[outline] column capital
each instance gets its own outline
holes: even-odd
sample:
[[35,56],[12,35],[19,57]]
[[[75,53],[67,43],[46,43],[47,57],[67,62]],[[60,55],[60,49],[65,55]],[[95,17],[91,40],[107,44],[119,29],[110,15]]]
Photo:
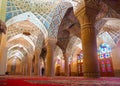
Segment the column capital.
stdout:
[[78,4],[75,11],[75,15],[79,20],[81,24],[84,24],[84,22],[88,23],[92,23],[91,24],[95,22],[95,19],[100,9],[100,0],[85,0],[82,2],[80,3],[82,4]]
[[[77,13],[80,11],[85,7],[87,8],[88,7],[88,8],[91,8],[95,10],[99,10],[100,9],[100,2],[102,2],[102,0],[81,0],[80,3],[78,2],[77,6],[75,8],[77,9],[75,9],[75,14]],[[78,0],[79,1],[79,0]]]
[[85,7],[82,8],[75,13],[75,15],[79,20],[81,25],[84,24],[82,25],[87,24],[91,24],[95,23],[95,20],[97,15],[99,11],[97,10],[92,9],[94,8],[90,8],[85,6]]

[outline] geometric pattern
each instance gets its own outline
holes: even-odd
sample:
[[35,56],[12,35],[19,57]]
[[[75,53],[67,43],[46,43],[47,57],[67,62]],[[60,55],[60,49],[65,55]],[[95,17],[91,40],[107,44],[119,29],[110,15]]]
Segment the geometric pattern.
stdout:
[[115,47],[115,43],[110,34],[109,33],[104,31],[103,33],[98,36],[99,37],[103,40],[103,42],[109,45],[110,45],[111,48],[114,48]]
[[8,59],[12,58],[13,57],[18,57],[21,61],[24,56],[22,52],[18,50],[13,50],[15,51],[10,51],[7,53]]
[[69,53],[69,55],[72,55],[76,50],[78,46],[77,45],[81,44],[81,39],[79,37],[75,36],[71,37],[66,49],[66,53]]
[[[53,0],[54,1],[49,1],[48,3],[42,0],[38,0],[42,2],[38,3],[35,3],[35,1],[27,0],[7,0],[6,16],[6,21],[17,15],[30,11],[35,15],[36,15],[36,16],[44,25],[47,29],[49,28],[51,20],[51,17],[49,17],[51,16],[50,12],[54,6],[57,6],[54,4],[57,4],[57,2]],[[50,14],[50,16],[48,15]]]
[[54,53],[54,57],[56,58],[53,59],[57,59],[57,57],[60,57],[61,59],[64,58],[63,55],[63,53],[60,47],[58,45],[55,49]]
[[[32,54],[33,50],[35,50],[35,46],[37,41],[38,34],[42,33],[41,32],[38,27],[37,28],[34,24],[27,20],[24,21],[15,23],[9,26],[7,32],[7,34],[8,38],[7,36],[8,43],[7,48],[8,46],[8,49],[12,47],[13,47],[12,49],[7,51],[10,53],[12,53],[14,51],[18,50],[24,54],[25,57],[26,53]],[[28,32],[32,35],[29,36],[26,36],[22,34],[24,32]],[[22,46],[24,47],[22,48],[18,47],[21,45]],[[19,46],[14,47],[12,46],[16,46],[14,45],[19,45]],[[38,42],[39,45],[43,45],[42,44]],[[10,41],[10,40],[14,38],[14,40]],[[37,46],[37,48],[42,48],[38,46]],[[44,36],[43,34],[41,37]],[[32,42],[32,46],[31,44]],[[20,27],[17,27],[18,26]],[[27,51],[29,52],[26,52]]]
[[[96,27],[100,26],[101,27],[101,31],[100,29],[98,36],[105,32],[107,32],[107,35],[108,33],[110,37],[111,37],[115,44],[117,44],[120,38],[120,25],[119,27],[120,23],[120,19],[114,18],[105,18],[103,19],[104,23],[102,27],[99,25]],[[113,41],[109,41],[109,43],[111,42]],[[100,23],[99,22],[99,24],[100,24]],[[109,38],[109,37],[108,36],[108,38]]]
[[[36,39],[37,35],[38,33],[39,35],[40,30],[37,28],[39,27],[37,27],[33,24],[27,20],[25,21],[19,22],[9,26],[8,28],[7,35],[8,37],[7,38],[8,40],[12,37],[22,33],[25,32],[29,32],[31,35],[29,37],[34,43],[35,45],[36,41],[37,37]],[[20,27],[17,27],[18,26]]]
[[[68,8],[73,6],[75,10],[78,3],[81,4],[82,2],[82,0],[56,0],[58,1],[54,0],[43,0],[45,1],[41,0],[33,0],[35,1],[29,0],[7,0],[7,5],[6,12],[7,10],[6,17],[6,21],[15,16],[25,12],[30,11],[42,22],[48,31],[48,35],[52,37],[56,38],[58,31],[58,27],[60,24],[63,17],[65,13]],[[102,8],[98,16],[96,17],[103,18],[120,18],[120,15],[117,13],[111,8],[107,6],[107,5],[102,2],[100,3],[102,3],[102,7],[100,8]]]
[[[49,0],[51,1],[47,0],[39,0],[39,1],[37,0],[31,1],[33,0],[7,0],[6,16],[6,21],[17,15],[30,11],[42,22],[48,31],[49,36],[56,36],[58,30],[56,30],[60,24],[63,17],[67,9],[72,6],[71,3],[67,4],[65,4],[69,2],[66,0],[62,0],[64,1],[60,3],[61,0]],[[66,1],[68,2],[63,2]],[[37,3],[35,2],[37,1]],[[52,22],[54,23],[51,23]]]
[[[68,8],[73,7],[75,12],[76,7],[79,2],[79,6],[83,0],[7,0],[6,15],[6,21],[7,21],[12,18],[18,15],[29,11],[33,13],[45,27],[48,32],[48,36],[50,37],[57,38],[58,30],[62,20],[65,14],[68,9]],[[114,41],[114,43],[118,43],[120,36],[120,26],[117,26],[115,27],[111,25],[113,24],[109,25],[103,25],[108,21],[101,20],[104,18],[120,18],[120,15],[115,11],[104,3],[102,1],[102,6],[100,11],[96,18],[97,19],[101,19],[95,26],[97,30],[97,36],[102,34],[102,38],[104,33],[103,32],[107,30],[107,34],[106,32],[105,35],[108,34],[109,36],[110,39],[111,37]],[[8,27],[8,39],[9,39],[14,36],[20,33],[24,32],[24,31],[21,26],[20,29],[15,29],[15,27],[12,29],[13,28],[9,29]],[[43,41],[35,41],[39,39],[36,38],[34,34],[37,33],[38,30],[35,30],[35,27],[33,32],[35,32],[36,33],[30,35],[32,36],[28,37],[34,42],[32,43],[36,44],[36,49],[39,46],[39,48],[41,48]],[[41,36],[37,34],[36,36],[40,36],[39,37]],[[101,21],[105,21],[103,22],[101,24]],[[40,46],[37,44],[41,44],[41,46]],[[42,35],[41,38],[43,38]],[[119,22],[118,25],[120,24]],[[74,43],[75,41],[72,42]],[[32,32],[32,30],[30,31]],[[73,45],[75,44],[71,44]],[[25,47],[27,47],[26,45]],[[71,49],[70,47],[69,49]]]
[[68,8],[72,7],[72,4],[68,2],[62,2],[59,4],[58,5],[54,10],[53,13],[54,13],[51,23],[50,27],[49,30],[50,28],[50,32],[49,36],[55,38],[57,38],[57,35],[59,27],[60,24]]

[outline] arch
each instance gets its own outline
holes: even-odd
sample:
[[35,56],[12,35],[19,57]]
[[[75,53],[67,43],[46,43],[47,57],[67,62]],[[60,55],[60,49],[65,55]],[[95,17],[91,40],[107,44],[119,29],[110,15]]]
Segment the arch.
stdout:
[[[103,30],[103,29],[100,28],[108,27],[110,24],[111,27],[115,27],[120,25],[119,22],[120,24],[120,19],[114,18],[102,18],[101,20],[97,21],[95,25],[96,29],[100,29],[102,30],[99,31]],[[120,28],[115,28],[118,29]]]
[[[13,50],[15,51],[9,52],[7,53],[8,57],[14,54],[17,56],[20,56],[21,54],[21,57],[25,57],[24,56],[22,52],[18,50]],[[15,54],[18,53],[20,54]]]
[[11,59],[16,58],[14,59],[19,59],[19,61],[23,61],[22,60],[20,56],[16,56],[15,55],[11,56],[9,59],[8,57],[8,61]]
[[[80,38],[79,38],[75,36],[73,36],[70,40],[68,44],[66,49],[66,53],[69,53],[72,54],[78,46],[79,47],[82,49],[82,48],[81,44],[82,46],[81,42]],[[70,52],[71,52],[72,53],[70,53]]]
[[[54,8],[53,14],[54,14],[51,22],[52,22],[50,26],[50,29],[52,29],[50,36],[55,37],[53,38],[57,38],[58,28],[58,27],[60,24],[65,14],[70,7],[72,7],[72,4],[71,3],[67,1],[62,1],[64,2],[59,3],[56,8]],[[64,9],[64,10],[63,11],[63,9]]]
[[23,49],[27,54],[28,52],[28,51],[24,46],[20,44],[15,44],[17,45],[13,45],[13,46],[8,48],[8,52],[14,48],[17,47],[23,48]]
[[111,56],[112,52],[111,53],[112,49],[111,46],[110,46],[106,43],[102,43],[99,47],[98,51],[98,55],[100,70],[100,74],[103,76],[113,76],[114,75],[113,71],[112,58],[112,54]]
[[59,46],[63,51],[65,53],[66,48],[70,39],[70,37],[76,36],[80,37],[80,30],[78,29],[80,29],[79,25],[80,27],[79,22],[75,16],[73,11],[73,7],[69,7],[71,8],[68,8],[64,16],[58,29],[57,38],[57,45],[59,45]]
[[29,37],[22,34],[19,34],[12,37],[12,38],[7,41],[10,42],[14,40],[19,38],[23,38],[24,39],[32,45],[33,49],[34,52],[35,48],[35,45],[31,39]]
[[12,18],[6,22],[6,26],[8,27],[13,24],[17,22],[24,21],[24,20],[28,20],[34,24],[43,32],[45,39],[49,38],[48,37],[48,33],[45,27],[39,20],[32,12],[25,12],[27,13],[23,13]]
[[65,63],[63,53],[61,48],[58,46],[57,45],[54,53],[54,60],[53,58],[54,62],[54,74],[57,75],[65,74],[61,71],[64,71],[65,67],[64,68],[65,64],[64,61]]
[[16,51],[11,52],[9,56],[9,53],[7,57],[8,57],[8,60],[12,58],[13,57],[18,57],[21,61],[24,56],[22,52],[18,50],[14,50]]
[[[58,46],[57,45],[54,53],[54,58],[55,56],[54,61],[56,61],[56,57],[59,56],[59,57],[63,57],[63,53],[60,47]],[[61,55],[60,56],[60,54],[61,54]]]
[[99,37],[104,41],[102,42],[109,44],[112,48],[116,46],[115,42],[114,41],[108,32],[104,32],[97,37]]
[[78,4],[79,5],[83,6],[82,5],[84,1],[82,0],[65,0],[61,2],[66,3],[70,3],[74,9],[74,13],[77,9]]
[[[101,24],[97,24],[98,26],[96,27],[101,27],[101,28],[98,35],[97,34],[98,38],[100,34],[101,37],[101,34],[105,34],[105,33],[109,35],[114,42],[114,45],[117,44],[120,38],[120,34],[119,36],[120,32],[120,19],[114,18],[105,18],[101,19],[104,21],[104,24],[99,25]],[[100,22],[99,21],[99,23],[100,23]],[[105,37],[104,36],[104,38],[105,38]]]

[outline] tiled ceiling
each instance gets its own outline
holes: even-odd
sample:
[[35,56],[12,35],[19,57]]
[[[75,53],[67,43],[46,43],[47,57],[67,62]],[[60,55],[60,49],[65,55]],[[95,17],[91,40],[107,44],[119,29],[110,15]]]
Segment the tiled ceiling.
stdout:
[[[77,5],[75,4],[79,3],[80,5],[80,2],[78,2],[83,0],[7,0],[6,17],[6,21],[20,14],[22,14],[29,11],[33,13],[37,18],[44,26],[46,29],[48,33],[48,36],[53,38],[57,38],[58,30],[58,29],[65,14],[70,7],[74,6],[74,9]],[[106,4],[102,4],[102,7],[100,12],[97,17],[98,18],[100,22],[99,21],[96,25],[97,34],[103,39],[101,40],[105,40],[106,35],[109,35],[109,39],[108,43],[110,42],[111,45],[115,44],[119,41],[120,35],[119,36],[120,32],[120,16],[118,10],[117,11],[117,12],[110,7],[111,6],[112,6],[111,4],[107,5],[108,3]],[[44,37],[42,32],[38,27],[29,21],[25,20],[26,21],[17,22],[13,24],[8,27],[7,35],[8,37],[7,39],[9,40],[15,37],[17,36],[15,35],[23,34],[23,32],[29,32],[30,34],[31,35],[27,37],[34,43],[35,47],[40,48],[42,47]],[[30,50],[34,50],[33,49],[29,43],[26,42],[26,40],[20,37],[17,38],[19,39],[16,39],[7,44],[9,45],[7,46],[11,47],[17,44],[21,44],[22,45],[30,52]],[[9,52],[12,52],[20,49],[18,48],[14,48],[14,49]],[[105,18],[109,18],[103,22],[102,19]],[[69,46],[74,45],[74,40],[72,44],[70,40],[71,45],[67,45]],[[43,40],[38,40],[38,39],[42,39]],[[109,40],[112,39],[113,41]],[[102,20],[102,24],[101,22]],[[29,40],[28,42],[30,42]],[[73,49],[74,51],[74,48]]]

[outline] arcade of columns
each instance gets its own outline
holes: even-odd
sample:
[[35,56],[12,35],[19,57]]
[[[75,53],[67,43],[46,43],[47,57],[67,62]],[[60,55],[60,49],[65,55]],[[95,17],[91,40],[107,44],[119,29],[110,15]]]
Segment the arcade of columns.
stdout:
[[[83,65],[84,69],[84,77],[100,77],[99,69],[98,64],[97,53],[96,36],[94,25],[96,16],[97,15],[99,11],[99,7],[98,7],[96,8],[94,3],[95,3],[99,6],[99,2],[96,0],[89,0],[89,3],[88,0],[84,0],[84,4],[83,2],[82,6],[78,6],[76,12],[75,10],[75,15],[78,19],[81,25],[81,35],[83,51],[84,57],[84,61]],[[54,76],[54,67],[53,56],[56,45],[55,46],[56,40],[52,39],[48,39],[46,44],[47,51],[46,60],[45,75],[48,76]],[[35,72],[34,70],[35,75],[40,75],[39,72],[39,65],[41,64],[39,61],[40,52],[39,54],[36,50],[35,53],[36,54],[32,53],[30,56],[28,53],[26,60],[28,62],[24,62],[23,60],[22,68],[21,72],[25,75],[31,75],[32,67],[32,62],[30,58],[33,58],[33,54],[34,56],[35,55]],[[2,59],[7,56],[5,56],[7,52],[7,47],[5,46],[6,41],[5,37],[2,36],[6,34],[1,33],[0,39],[1,37],[0,52],[0,74],[5,74],[6,63],[6,59]],[[69,76],[68,71],[68,60],[66,52],[64,52],[65,62],[65,70],[66,76]],[[3,20],[4,22],[4,19]]]

